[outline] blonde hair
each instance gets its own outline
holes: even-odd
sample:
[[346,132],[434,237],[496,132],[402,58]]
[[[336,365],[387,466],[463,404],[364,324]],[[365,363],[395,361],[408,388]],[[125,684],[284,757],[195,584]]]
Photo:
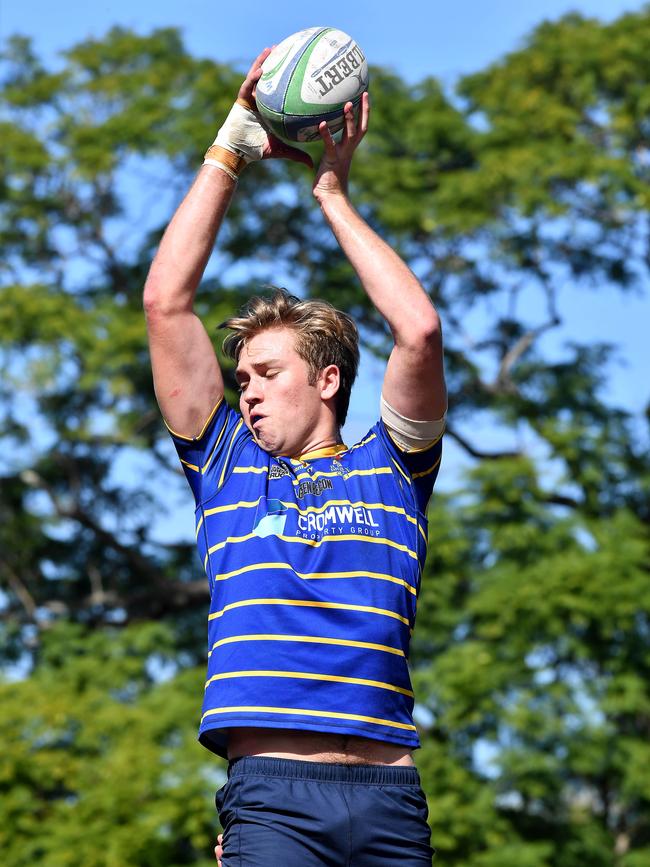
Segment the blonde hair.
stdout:
[[254,296],[246,303],[238,315],[226,320],[220,327],[232,329],[223,342],[224,353],[233,360],[238,361],[242,348],[251,337],[269,328],[284,327],[295,331],[295,347],[298,354],[307,364],[309,369],[309,384],[314,385],[320,372],[328,365],[336,365],[340,373],[340,384],[336,397],[336,407],[337,425],[342,426],[346,419],[352,386],[357,374],[359,359],[359,337],[357,328],[351,317],[322,300],[302,300],[281,288],[275,288],[270,297]]

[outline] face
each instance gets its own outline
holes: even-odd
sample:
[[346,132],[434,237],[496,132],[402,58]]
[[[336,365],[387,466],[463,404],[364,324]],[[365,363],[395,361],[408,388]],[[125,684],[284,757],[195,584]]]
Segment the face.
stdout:
[[338,368],[332,365],[322,370],[315,384],[309,385],[309,366],[296,352],[294,331],[286,328],[271,328],[254,335],[242,348],[236,370],[236,377],[240,387],[240,408],[243,418],[259,445],[270,454],[296,457],[305,452],[333,444],[337,441],[337,431],[333,409],[333,399],[339,385]]

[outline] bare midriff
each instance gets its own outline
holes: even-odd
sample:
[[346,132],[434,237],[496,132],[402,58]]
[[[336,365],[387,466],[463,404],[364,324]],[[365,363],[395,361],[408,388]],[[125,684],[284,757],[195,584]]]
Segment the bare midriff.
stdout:
[[306,761],[351,764],[369,764],[414,766],[410,750],[398,745],[357,736],[350,736],[304,731],[247,727],[229,729],[228,746],[228,758],[232,759],[244,756],[262,756]]

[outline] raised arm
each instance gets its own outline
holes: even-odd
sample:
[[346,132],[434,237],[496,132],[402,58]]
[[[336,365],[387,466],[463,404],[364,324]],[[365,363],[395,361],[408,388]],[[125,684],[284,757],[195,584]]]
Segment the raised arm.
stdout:
[[151,266],[144,290],[144,304],[156,395],[162,414],[173,431],[191,438],[200,432],[214,407],[223,394],[223,379],[211,341],[202,323],[193,311],[195,295],[236,187],[239,172],[251,161],[272,157],[284,157],[312,165],[309,156],[269,135],[259,121],[254,98],[255,86],[261,74],[261,66],[271,50],[266,48],[254,61],[240,89],[237,101],[212,146],[190,190],[170,222]]
[[326,148],[314,183],[313,192],[339,244],[358,275],[363,287],[371,301],[390,327],[395,343],[387,365],[382,391],[385,401],[400,414],[409,419],[426,421],[441,419],[446,409],[447,399],[443,367],[441,327],[439,316],[417,278],[391,247],[379,237],[352,206],[347,193],[347,180],[354,151],[367,131],[369,114],[368,94],[363,95],[358,121],[354,118],[351,104],[347,105],[344,137],[337,145],[324,124],[319,128]]

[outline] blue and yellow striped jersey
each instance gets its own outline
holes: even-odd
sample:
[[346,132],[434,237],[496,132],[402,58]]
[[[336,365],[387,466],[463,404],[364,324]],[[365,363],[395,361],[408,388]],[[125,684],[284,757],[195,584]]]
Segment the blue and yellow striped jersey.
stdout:
[[423,451],[404,454],[394,444],[380,421],[351,449],[341,445],[295,458],[274,457],[258,447],[240,415],[221,401],[198,438],[188,439],[171,433],[195,498],[197,543],[212,593],[208,624],[208,667],[199,740],[221,756],[226,754],[226,728],[236,726],[274,727],[363,736],[415,748],[420,744],[412,715],[414,700],[407,663],[427,540],[426,508],[439,467],[442,441]]

